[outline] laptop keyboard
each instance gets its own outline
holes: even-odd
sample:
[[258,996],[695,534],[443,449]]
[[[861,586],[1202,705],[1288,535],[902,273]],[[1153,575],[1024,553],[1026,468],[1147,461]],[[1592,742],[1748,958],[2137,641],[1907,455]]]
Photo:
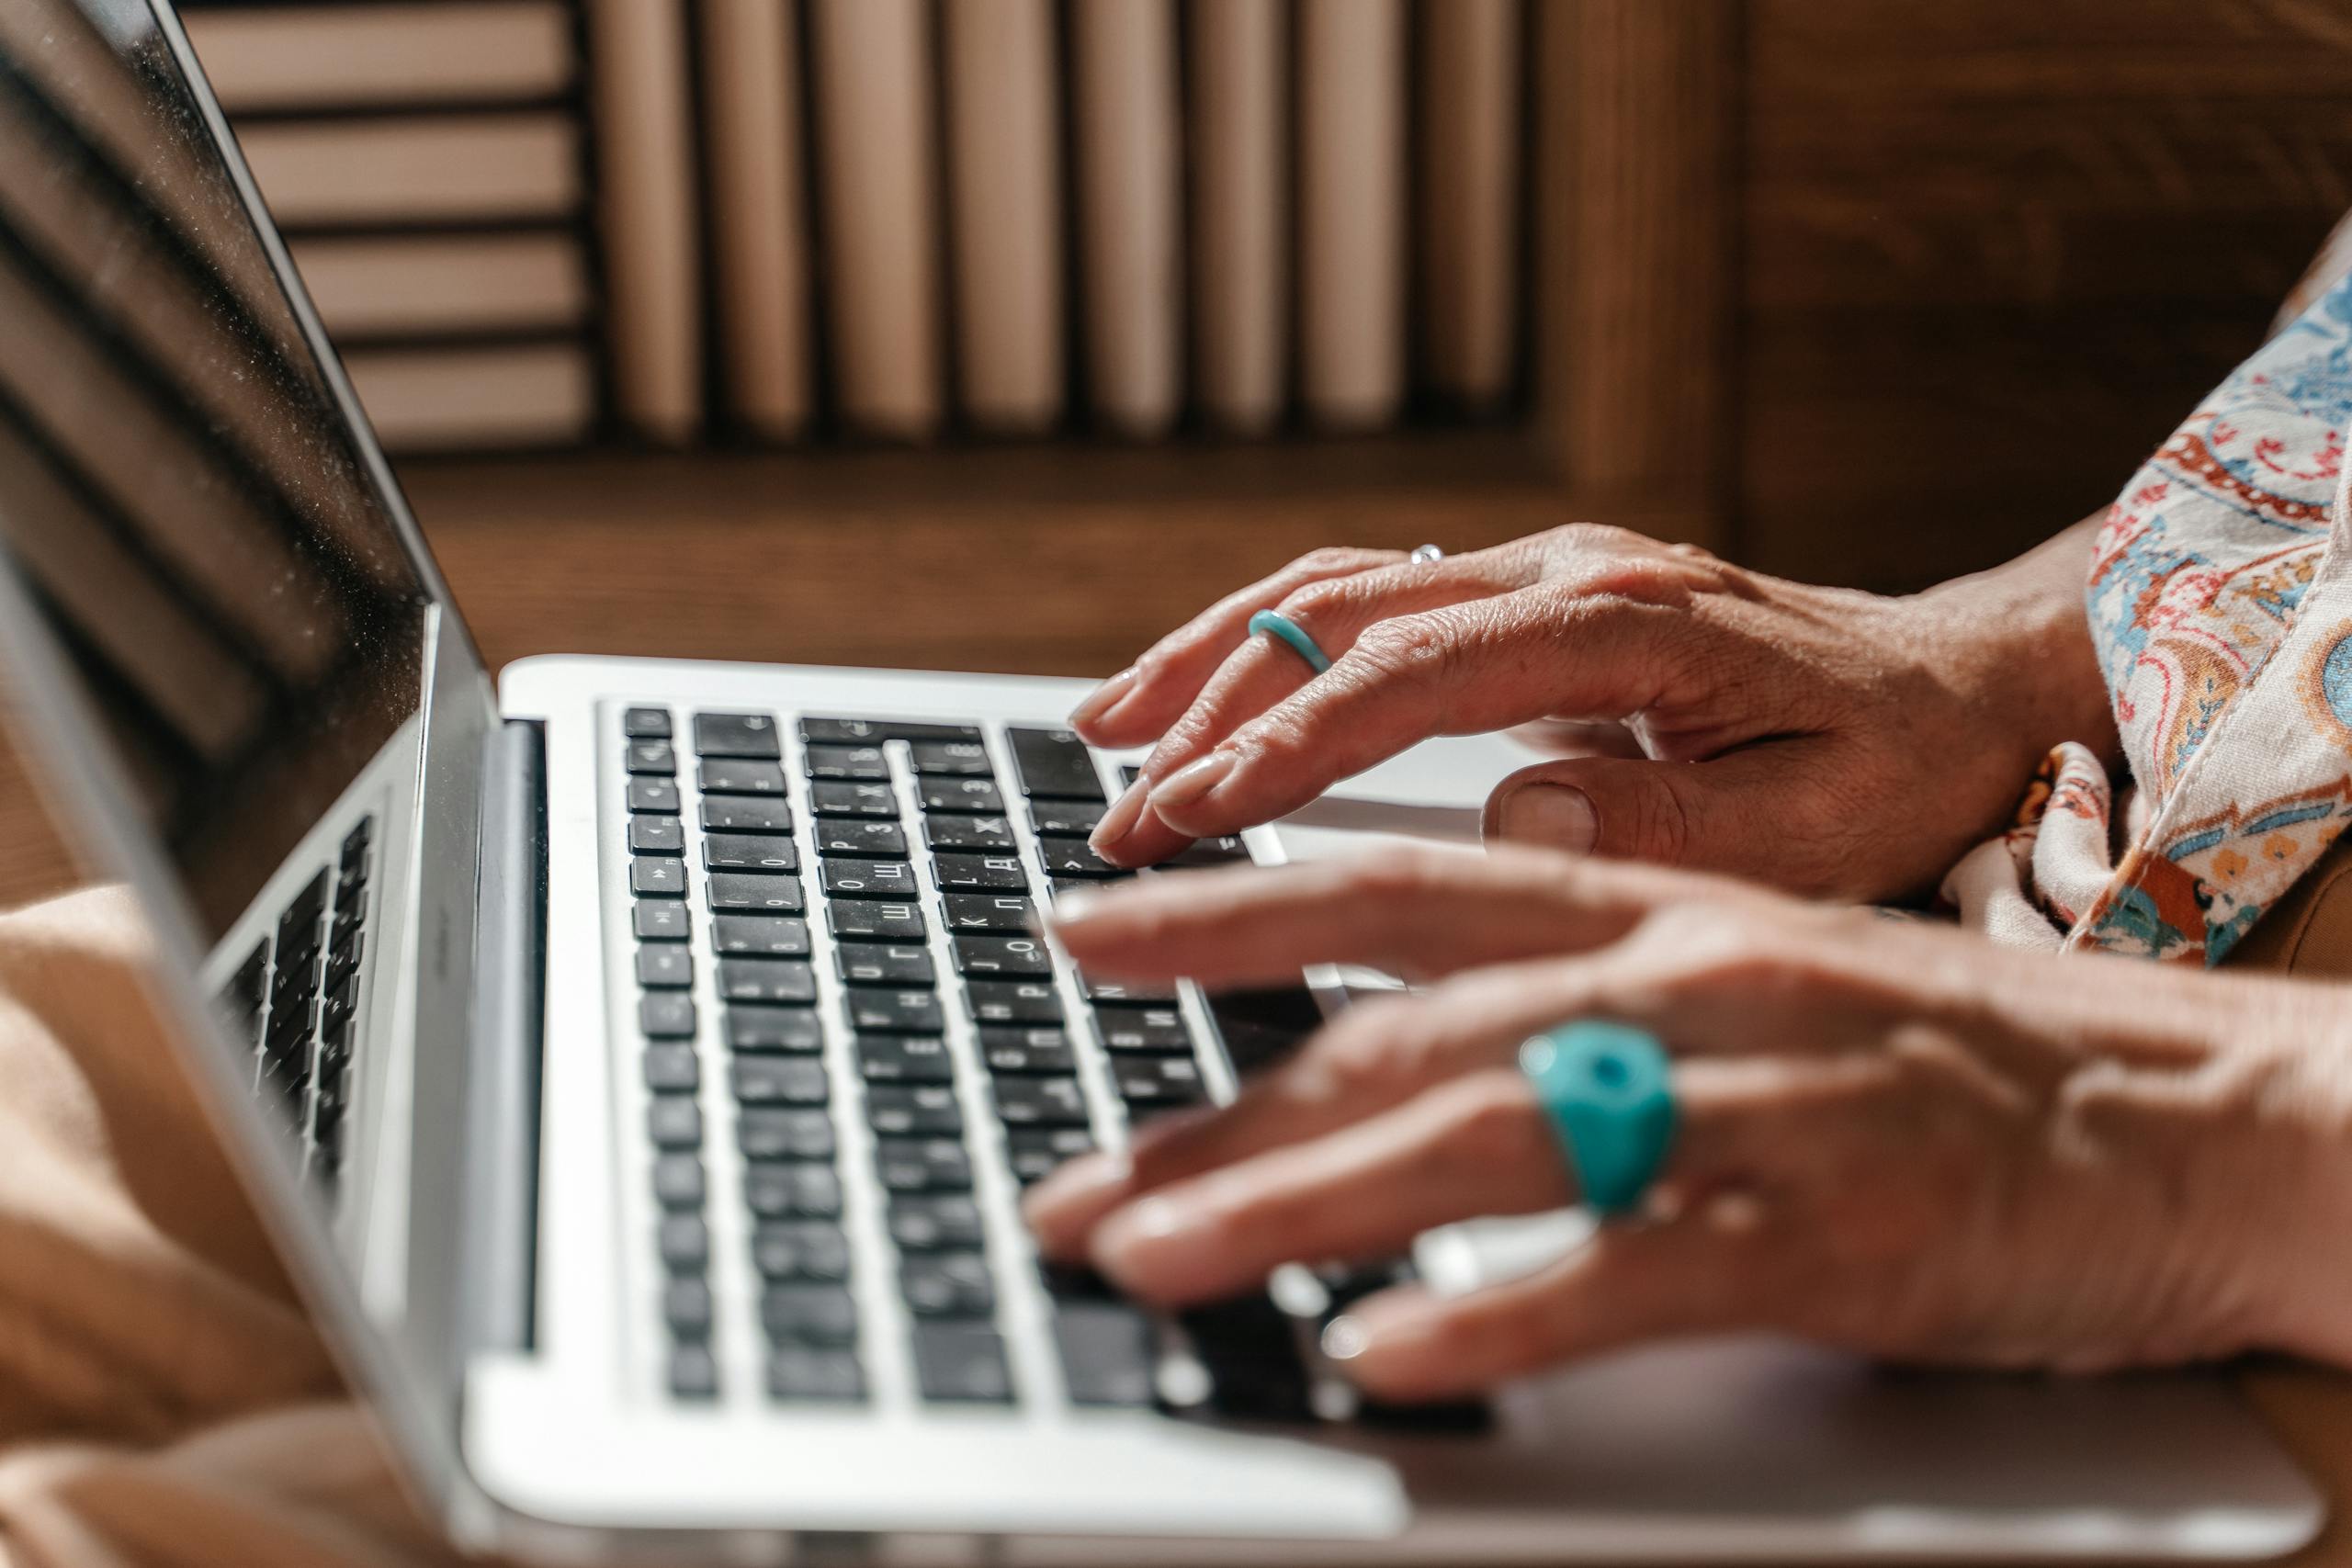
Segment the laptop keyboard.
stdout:
[[[1023,1188],[1097,1145],[1098,1132],[1210,1098],[1201,1039],[1174,990],[1069,976],[1033,928],[1039,899],[1126,874],[1096,858],[1085,840],[1107,805],[1095,758],[1067,730],[1015,726],[999,730],[1002,772],[980,727],[842,716],[801,716],[787,736],[777,715],[639,706],[622,713],[636,1025],[648,1110],[668,1392],[684,1402],[724,1398],[712,1280],[715,1206],[744,1206],[767,1399],[837,1406],[870,1403],[876,1347],[862,1342],[862,1295],[895,1292],[914,1396],[935,1405],[1012,1406],[1022,1395],[1008,1350],[1007,1297],[1043,1296],[1064,1394],[1077,1406],[1197,1408],[1232,1416],[1310,1420],[1363,1415],[1315,1371],[1315,1332],[1371,1276],[1329,1271],[1282,1304],[1264,1295],[1167,1322],[1124,1302],[1091,1273],[1045,1267],[991,1236],[974,1172],[989,1160]],[[1294,1041],[1317,1016],[1303,989],[1266,1006],[1242,998],[1224,1035],[1235,1066]],[[845,1186],[878,1192],[888,1258],[863,1257],[843,1220]],[[724,1136],[741,1155],[740,1192],[715,1191],[704,1156]],[[705,1074],[722,1075],[732,1127],[707,1126]],[[1186,866],[1247,860],[1239,840],[1195,845]],[[853,1116],[870,1133],[871,1157],[846,1162],[838,1131]],[[715,963],[716,1020],[698,1016],[697,955]],[[966,1112],[977,1103],[996,1125],[976,1130]],[[856,1081],[839,1084],[829,1063],[847,1063]],[[976,1068],[985,1093],[962,1093]]]
[[282,910],[270,935],[251,950],[218,1001],[225,1015],[254,1054],[254,1093],[299,1145],[309,1179],[330,1199],[337,1190],[344,1156],[355,1039],[370,906],[374,818],[363,817],[344,839],[335,865],[321,868]]

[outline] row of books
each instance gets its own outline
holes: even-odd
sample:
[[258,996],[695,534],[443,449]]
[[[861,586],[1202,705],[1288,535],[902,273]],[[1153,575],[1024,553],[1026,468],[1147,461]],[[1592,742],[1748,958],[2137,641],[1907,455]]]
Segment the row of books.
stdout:
[[187,0],[189,32],[377,425],[395,447],[557,445],[610,433],[671,445],[734,434],[777,442],[1100,431],[1145,439],[1191,428],[1254,435],[1298,426],[1354,431],[1510,410],[1521,383],[1529,111],[1523,0]]

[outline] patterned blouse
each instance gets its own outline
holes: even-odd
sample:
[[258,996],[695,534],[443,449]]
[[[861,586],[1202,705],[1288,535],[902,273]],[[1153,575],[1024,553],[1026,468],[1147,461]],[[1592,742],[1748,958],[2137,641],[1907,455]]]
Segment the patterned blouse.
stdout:
[[2046,760],[2012,829],[1963,859],[1944,886],[1965,920],[2018,945],[2098,949],[2170,960],[2217,964],[2352,821],[2352,511],[2348,511],[2344,437],[2352,424],[2352,276],[2321,293],[2218,389],[2135,475],[2098,531],[2086,591],[2089,617],[2123,745],[2130,780],[2115,781],[2087,747],[2063,743]]

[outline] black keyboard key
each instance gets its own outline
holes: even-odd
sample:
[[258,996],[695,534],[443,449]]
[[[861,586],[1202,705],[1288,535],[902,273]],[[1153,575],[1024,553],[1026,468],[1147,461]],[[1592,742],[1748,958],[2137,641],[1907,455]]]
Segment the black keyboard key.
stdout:
[[1002,795],[991,779],[929,776],[917,779],[917,793],[925,812],[1001,814],[1005,809]]
[[725,1011],[725,1031],[729,1046],[738,1053],[806,1055],[822,1050],[823,1033],[819,1013],[808,1008],[734,1006]]
[[807,921],[794,917],[724,914],[716,916],[713,921],[714,941],[719,953],[729,955],[780,957],[804,957],[811,953],[811,939]]
[[778,835],[789,835],[794,831],[790,805],[783,799],[740,795],[705,797],[700,807],[700,822],[705,830]]
[[1303,984],[1252,990],[1211,992],[1206,1000],[1228,1059],[1238,1073],[1245,1077],[1289,1055],[1324,1023],[1321,1010],[1314,995]]
[[309,881],[282,911],[277,929],[277,943],[281,952],[300,946],[306,934],[312,934],[326,910],[330,891],[329,874],[322,869]]
[[951,931],[984,931],[1023,933],[1031,931],[1035,924],[1035,905],[1025,897],[997,895],[949,893],[944,896],[946,924]]
[[913,1346],[918,1384],[923,1399],[935,1402],[1004,1404],[1012,1401],[1012,1382],[1001,1337],[990,1326],[957,1322],[919,1323],[914,1330]]
[[713,874],[708,880],[710,904],[715,912],[798,915],[804,908],[801,886],[797,877],[738,873]]
[[1096,1145],[1090,1131],[1083,1127],[1026,1128],[1008,1129],[1007,1136],[1009,1165],[1018,1181],[1025,1187],[1042,1179],[1068,1160],[1094,1151]]
[[1100,1009],[1093,1017],[1097,1035],[1106,1051],[1114,1054],[1191,1055],[1194,1042],[1180,1010],[1172,1007],[1123,1008]]
[[675,1150],[699,1148],[703,1136],[702,1115],[696,1100],[685,1096],[656,1096],[649,1106],[648,1127],[650,1139],[658,1149]]
[[648,988],[684,988],[693,985],[694,966],[690,949],[681,944],[661,943],[641,946],[636,953],[636,972],[639,985]]
[[1043,939],[1028,936],[1008,937],[956,932],[953,938],[957,971],[967,977],[1048,977],[1052,972],[1051,957]]
[[865,1397],[865,1384],[861,1366],[854,1351],[782,1345],[772,1351],[766,1361],[766,1385],[771,1397],[781,1402],[846,1404],[862,1402]]
[[682,1400],[703,1401],[714,1398],[719,1389],[716,1360],[707,1344],[695,1342],[678,1346],[672,1350],[669,1359],[668,1382],[672,1395]]
[[944,1084],[868,1082],[864,1093],[867,1123],[878,1136],[960,1136],[964,1120],[953,1089]]
[[691,1046],[681,1044],[661,1044],[649,1047],[642,1057],[643,1077],[648,1089],[658,1094],[671,1093],[692,1094],[698,1089],[700,1082],[698,1058]]
[[631,862],[631,889],[639,897],[684,897],[686,891],[686,876],[682,860],[662,857],[636,857]]
[[845,1288],[833,1284],[793,1283],[770,1285],[762,1292],[760,1317],[771,1339],[821,1348],[843,1348],[856,1344],[858,1323],[855,1301]]
[[349,831],[341,845],[340,864],[347,872],[362,860],[372,838],[373,827],[372,816],[361,818]]
[[1209,1374],[1208,1402],[1215,1410],[1232,1418],[1290,1421],[1312,1420],[1310,1376],[1299,1351],[1296,1325],[1261,1292],[1223,1303],[1187,1310],[1179,1316],[1194,1356]]
[[1039,840],[1039,863],[1048,875],[1057,879],[1106,880],[1133,876],[1135,873],[1128,869],[1113,865],[1100,857],[1084,839],[1047,838]]
[[919,774],[992,778],[992,768],[985,745],[978,740],[953,740],[949,741],[917,741],[910,743],[910,757],[914,769]]
[[938,853],[933,858],[938,880],[944,893],[1020,893],[1028,889],[1028,877],[1017,855],[979,855],[958,853]]
[[1135,981],[1101,979],[1080,971],[1080,993],[1087,1000],[1101,1005],[1161,1009],[1173,1009],[1177,999],[1177,987],[1173,981]]
[[1032,799],[1028,808],[1032,825],[1039,836],[1090,837],[1107,811],[1107,805],[1100,802],[1046,799]]
[[653,1189],[658,1201],[666,1209],[699,1209],[704,1202],[706,1187],[704,1168],[699,1158],[692,1153],[664,1153],[656,1157],[653,1173]]
[[973,1017],[981,1024],[1048,1024],[1060,1022],[1064,1016],[1058,990],[1047,980],[967,980],[965,990]]
[[842,945],[835,950],[839,975],[845,985],[911,987],[930,986],[935,980],[935,969],[929,950],[922,946],[858,943]]
[[925,816],[922,828],[927,844],[933,851],[967,852],[1015,851],[1018,842],[1006,818],[1001,815],[968,815],[950,813],[933,813]]
[[708,1232],[704,1220],[696,1214],[668,1214],[660,1221],[658,1232],[659,1252],[665,1265],[674,1272],[698,1272],[706,1264],[708,1254]]
[[821,1110],[746,1106],[738,1112],[736,1122],[738,1146],[748,1160],[789,1159],[820,1161],[831,1160],[836,1151],[835,1136],[829,1114]]
[[953,1064],[943,1039],[912,1036],[874,1035],[859,1037],[855,1043],[861,1076],[869,1084],[945,1084],[953,1081]]
[[819,780],[810,784],[810,806],[817,815],[896,819],[899,814],[897,798],[888,784]]
[[910,1138],[878,1139],[876,1153],[876,1168],[882,1185],[891,1192],[968,1191],[972,1187],[970,1161],[960,1140],[952,1137]]
[[1000,1119],[1009,1127],[1064,1126],[1085,1127],[1091,1123],[1083,1093],[1075,1077],[1005,1077],[993,1080],[992,1092]]
[[731,1003],[803,1006],[814,1003],[817,994],[812,964],[804,960],[753,958],[725,958],[718,963],[719,994]]
[[639,816],[630,818],[628,829],[629,850],[639,855],[682,855],[684,848],[684,836],[682,819],[676,817]]
[[1172,1108],[1200,1103],[1209,1097],[1196,1061],[1187,1056],[1127,1056],[1117,1059],[1113,1066],[1113,1078],[1118,1093],[1132,1111]]
[[675,817],[681,811],[681,798],[677,784],[672,779],[641,777],[629,778],[628,788],[628,803],[630,812]]
[[1060,729],[1013,728],[1006,731],[1023,795],[1102,802],[1105,797],[1094,763],[1082,741],[1073,733]]
[[633,739],[671,739],[673,736],[672,717],[668,710],[656,706],[631,706],[623,711],[622,728],[625,736]]
[[631,740],[625,751],[625,769],[632,774],[671,777],[676,770],[676,755],[668,740],[653,739]]
[[921,722],[889,718],[808,716],[799,720],[801,737],[807,744],[874,744],[889,739],[910,741],[979,741],[982,732],[974,725]]
[[888,781],[890,775],[886,755],[879,746],[810,745],[804,748],[804,769],[812,780],[876,782]]
[[846,856],[872,859],[903,859],[908,852],[904,829],[895,821],[856,818],[820,818],[809,834],[818,854],[825,856]]
[[1252,862],[1253,857],[1242,838],[1235,836],[1197,840],[1157,865],[1156,870],[1205,869]]
[[827,904],[828,923],[836,940],[845,942],[871,941],[911,942],[923,941],[927,931],[919,904],[868,900],[831,899]]
[[887,1224],[893,1243],[903,1252],[915,1253],[943,1250],[977,1250],[982,1244],[982,1224],[977,1204],[970,1197],[959,1194],[894,1195],[888,1208]]
[[1153,1326],[1149,1319],[1132,1306],[1114,1302],[1073,1302],[1061,1304],[1054,1317],[1054,1335],[1070,1402],[1082,1406],[1146,1407],[1152,1404],[1157,1357]]
[[920,886],[910,862],[831,857],[819,862],[819,879],[823,891],[833,898],[908,900],[919,897]]
[[696,1011],[692,997],[681,994],[658,993],[642,996],[639,1000],[639,1022],[641,1031],[650,1037],[659,1039],[691,1039],[696,1032]]
[[977,1252],[945,1252],[910,1257],[902,1261],[899,1273],[901,1294],[910,1313],[920,1318],[988,1318],[995,1310],[993,1281],[984,1255]]
[[770,715],[754,713],[704,713],[695,715],[694,724],[695,753],[703,757],[779,759],[782,754],[776,723]]
[[775,1105],[822,1106],[830,1098],[829,1084],[823,1062],[807,1055],[740,1056],[729,1064],[729,1079],[736,1099],[745,1106]]
[[929,989],[856,988],[847,994],[845,1004],[852,1027],[862,1033],[931,1035],[939,1033],[944,1027],[944,1016],[936,994]]
[[707,1338],[712,1322],[712,1298],[707,1281],[698,1276],[672,1279],[665,1284],[663,1293],[663,1317],[673,1334],[682,1341],[699,1341]]
[[840,1224],[826,1220],[784,1220],[760,1224],[753,1228],[752,1248],[754,1266],[765,1280],[838,1282],[848,1279],[851,1268],[850,1247]]
[[981,1056],[990,1073],[1020,1075],[1067,1075],[1075,1072],[1076,1055],[1066,1031],[1058,1026],[987,1026],[978,1030]]
[[838,1177],[831,1164],[808,1162],[758,1162],[746,1165],[743,1181],[745,1201],[752,1214],[761,1220],[800,1219],[837,1219],[841,1211],[841,1190]]
[[1120,1301],[1124,1299],[1116,1288],[1089,1265],[1040,1261],[1039,1280],[1048,1296],[1055,1303]]
[[780,766],[775,762],[722,759],[703,762],[698,771],[698,784],[705,795],[741,795],[759,797],[782,797],[787,787]]
[[764,874],[782,874],[796,872],[799,862],[791,839],[775,836],[715,833],[707,836],[704,842],[705,867],[714,872],[739,872]]

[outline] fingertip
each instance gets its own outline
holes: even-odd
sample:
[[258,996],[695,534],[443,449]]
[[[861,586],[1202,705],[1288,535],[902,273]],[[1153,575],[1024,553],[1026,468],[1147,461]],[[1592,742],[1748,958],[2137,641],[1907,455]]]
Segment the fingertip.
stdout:
[[1156,1302],[1182,1302],[1212,1293],[1227,1249],[1217,1226],[1206,1216],[1171,1197],[1148,1196],[1113,1210],[1093,1226],[1087,1247],[1088,1257],[1099,1271],[1130,1294]]
[[1066,1259],[1083,1256],[1090,1233],[1100,1219],[1114,1209],[1126,1194],[1132,1177],[1132,1167],[1124,1154],[1098,1153],[1072,1159],[1036,1185],[1022,1199],[1023,1214],[1041,1252],[1051,1258]]
[[1139,671],[1132,666],[1107,678],[1084,697],[1069,714],[1067,723],[1083,738],[1099,744],[1098,734],[1133,692],[1139,679]]

